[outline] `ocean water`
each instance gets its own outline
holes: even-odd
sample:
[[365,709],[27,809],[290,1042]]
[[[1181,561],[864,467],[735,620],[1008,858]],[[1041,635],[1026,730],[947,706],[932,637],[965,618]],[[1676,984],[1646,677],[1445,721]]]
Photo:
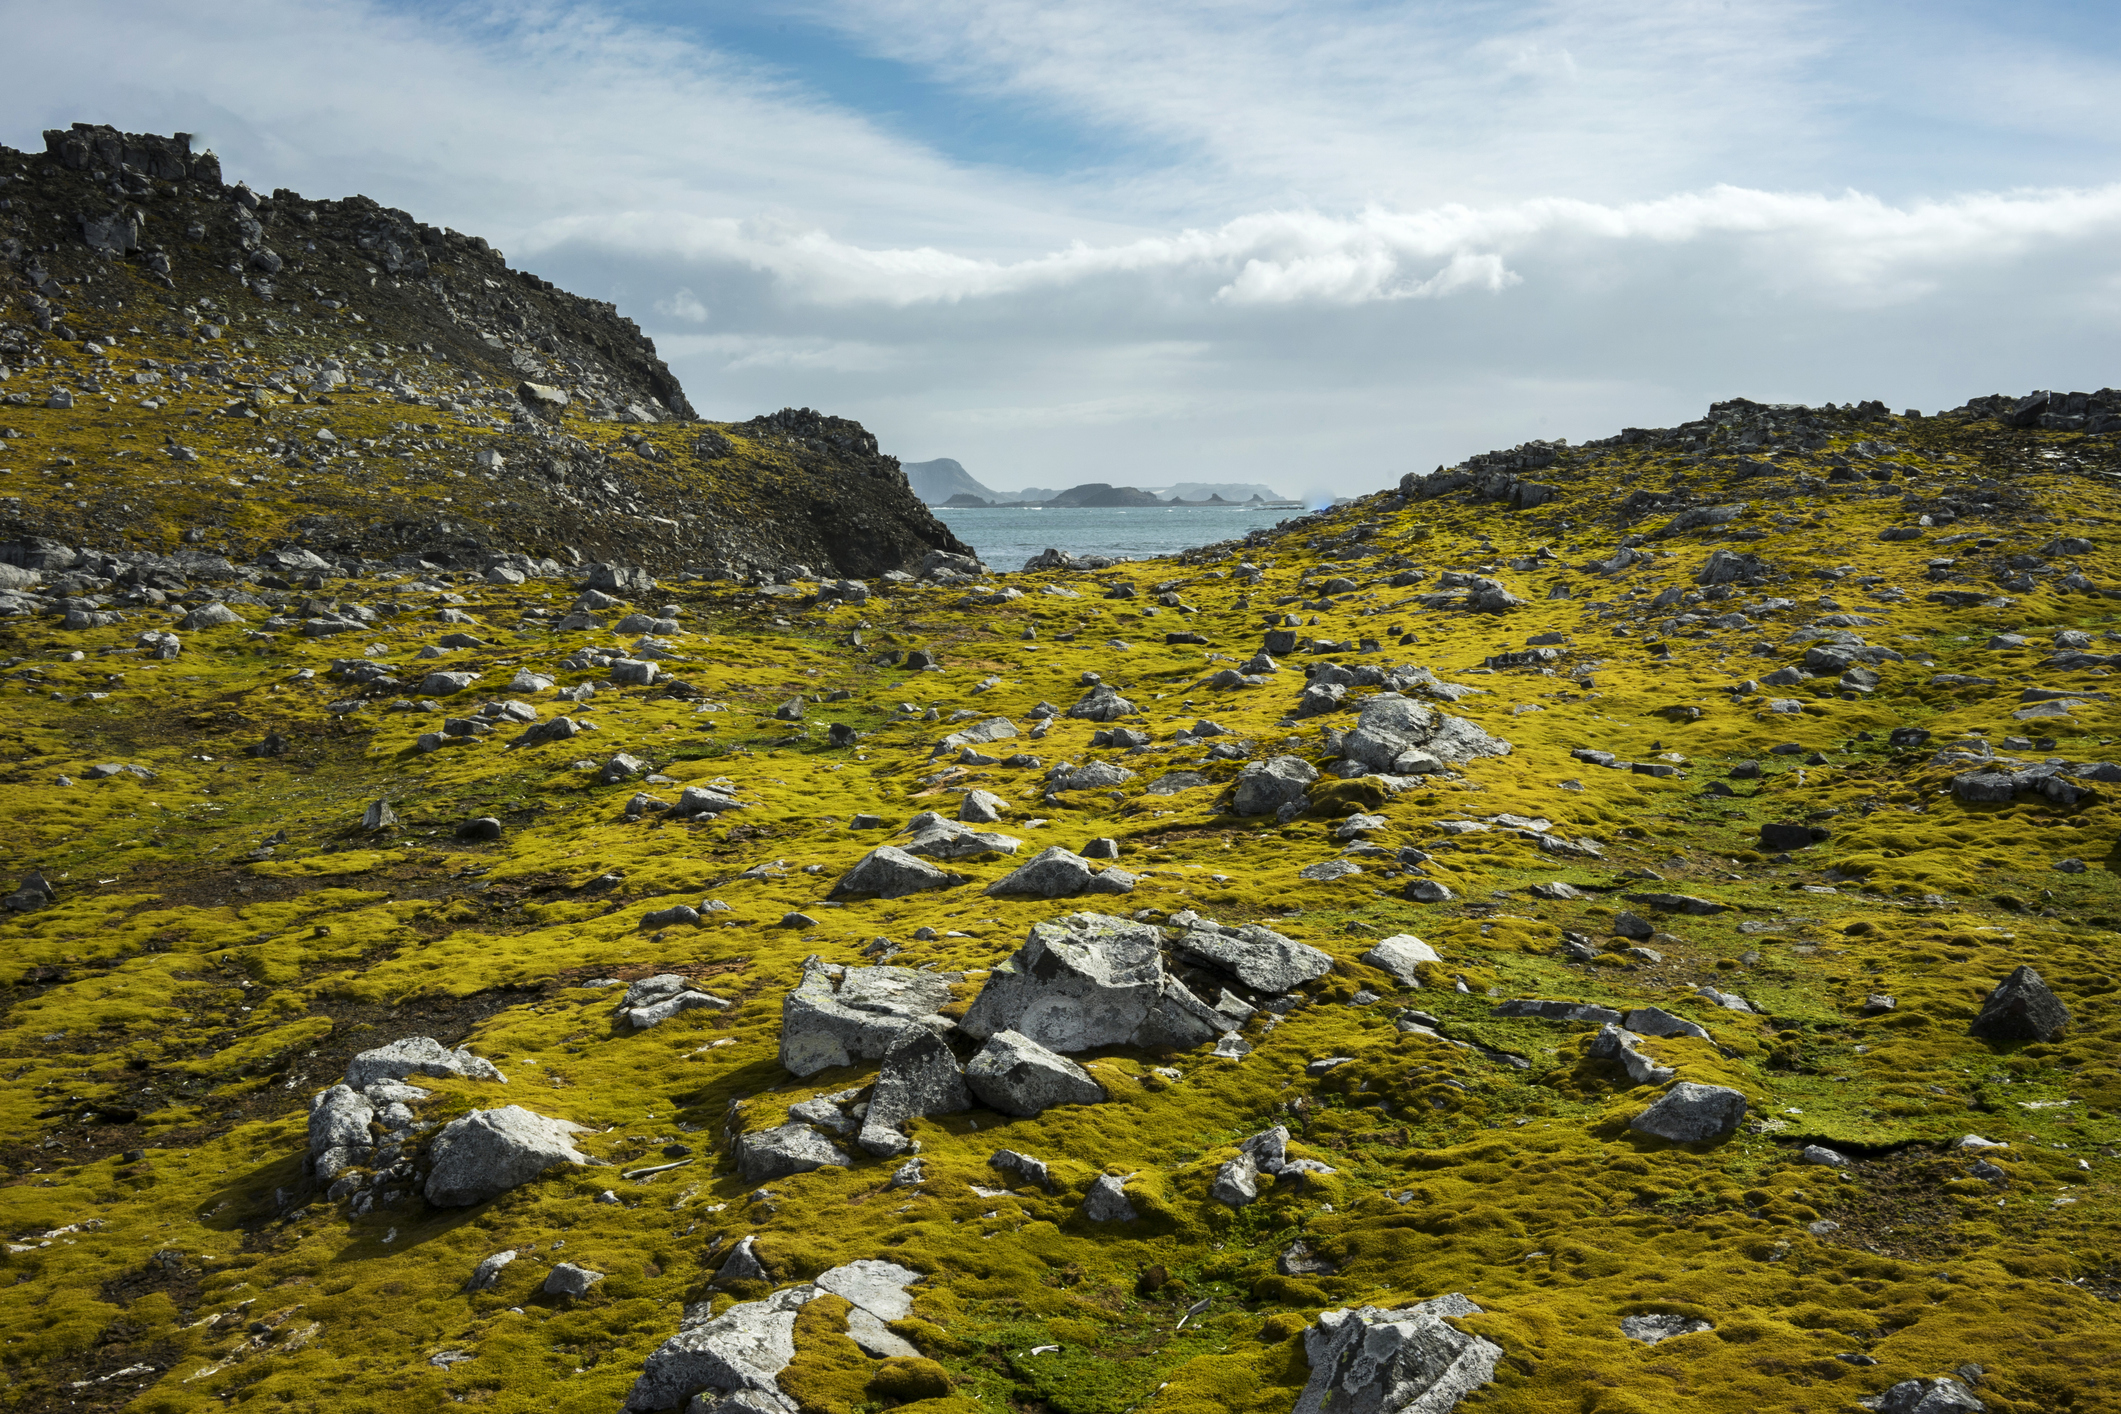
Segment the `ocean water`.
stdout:
[[1051,547],[1073,554],[1095,554],[1134,559],[1159,557],[1200,545],[1239,538],[1252,529],[1271,526],[1304,513],[1294,509],[1049,508],[931,508],[936,516],[996,571],[1019,572],[1025,561]]

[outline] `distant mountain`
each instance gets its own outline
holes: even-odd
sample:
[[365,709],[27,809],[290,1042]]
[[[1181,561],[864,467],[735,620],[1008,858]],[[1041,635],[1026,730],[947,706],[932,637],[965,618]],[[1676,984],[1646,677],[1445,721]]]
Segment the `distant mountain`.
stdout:
[[1278,501],[1287,499],[1278,492],[1262,484],[1252,483],[1218,483],[1180,482],[1168,486],[1143,488],[1164,499],[1178,499],[1190,501],[1203,501],[1218,495],[1225,501],[1240,502],[1251,500],[1255,496],[1266,501]]
[[1000,494],[987,487],[971,476],[959,462],[950,458],[940,458],[918,463],[901,463],[915,497],[927,504],[943,504],[956,495],[974,495],[987,502],[995,501]]

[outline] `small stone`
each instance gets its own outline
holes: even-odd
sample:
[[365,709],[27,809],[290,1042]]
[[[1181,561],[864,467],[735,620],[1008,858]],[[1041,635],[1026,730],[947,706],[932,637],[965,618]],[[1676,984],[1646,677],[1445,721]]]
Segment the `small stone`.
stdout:
[[1808,1145],[1799,1153],[1799,1161],[1806,1164],[1844,1169],[1853,1167],[1853,1161],[1845,1155],[1831,1149],[1818,1145]]
[[1089,1222],[1132,1222],[1137,1220],[1138,1214],[1124,1193],[1125,1178],[1107,1174],[1099,1177],[1092,1185],[1079,1210],[1082,1217]]
[[1622,1332],[1627,1338],[1651,1345],[1675,1337],[1710,1331],[1713,1327],[1710,1322],[1674,1314],[1651,1314],[1623,1317],[1620,1323]]

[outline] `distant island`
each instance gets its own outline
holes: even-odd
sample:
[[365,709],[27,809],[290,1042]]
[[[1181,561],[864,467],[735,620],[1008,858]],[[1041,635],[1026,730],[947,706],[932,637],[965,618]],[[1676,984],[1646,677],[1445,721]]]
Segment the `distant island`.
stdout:
[[928,461],[902,464],[912,490],[921,501],[932,506],[962,509],[1006,507],[1095,508],[1302,508],[1302,503],[1261,484],[1183,482],[1164,487],[1142,488],[1093,482],[1062,489],[1030,487],[1018,492],[995,491],[976,480],[956,459],[940,458]]

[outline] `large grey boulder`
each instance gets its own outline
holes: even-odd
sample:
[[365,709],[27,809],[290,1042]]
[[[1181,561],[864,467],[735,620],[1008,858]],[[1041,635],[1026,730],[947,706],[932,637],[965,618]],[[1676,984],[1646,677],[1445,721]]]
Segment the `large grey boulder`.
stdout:
[[1235,1023],[1200,1000],[1184,984],[1164,970],[1159,929],[1103,914],[1078,913],[1032,925],[1027,942],[994,970],[959,1025],[966,1034],[983,1039],[1005,1031],[1018,1032],[1041,1046],[1068,1053],[1113,1045],[1186,1049],[1235,1029]]
[[1092,1185],[1079,1209],[1080,1216],[1091,1222],[1132,1222],[1137,1220],[1138,1214],[1124,1193],[1125,1178],[1107,1174],[1099,1177]]
[[1259,1197],[1259,1169],[1253,1153],[1241,1150],[1237,1157],[1220,1165],[1210,1187],[1210,1197],[1232,1208],[1242,1208]]
[[2071,1013],[2031,966],[2020,965],[1990,993],[1970,1029],[1972,1035],[1995,1041],[2051,1041],[2070,1023]]
[[1049,847],[1010,873],[990,884],[984,891],[988,895],[1025,895],[1048,898],[1071,897],[1083,894],[1124,894],[1132,891],[1137,882],[1136,875],[1112,866],[1100,871],[1092,868],[1088,861],[1060,845]]
[[914,817],[902,832],[910,838],[900,847],[909,855],[942,859],[953,859],[999,853],[1016,854],[1022,841],[1001,833],[976,830],[963,823],[949,819],[935,812],[923,812]]
[[913,1029],[943,1034],[952,1024],[938,1012],[951,1001],[950,987],[961,974],[917,971],[898,967],[842,967],[814,957],[806,960],[802,981],[784,997],[779,1055],[780,1064],[800,1079],[829,1067],[849,1065],[858,1060],[880,1060]]
[[471,1053],[467,1048],[452,1049],[429,1037],[406,1037],[382,1047],[359,1053],[350,1061],[345,1072],[346,1084],[362,1090],[380,1081],[403,1080],[412,1075],[490,1081],[506,1084],[506,1078],[492,1063]]
[[1070,707],[1065,715],[1071,718],[1110,722],[1134,715],[1137,710],[1133,703],[1119,694],[1110,684],[1099,683],[1091,687],[1078,702]]
[[982,1103],[1000,1112],[1020,1117],[1032,1117],[1058,1104],[1099,1104],[1107,1097],[1103,1088],[1078,1065],[1017,1032],[1005,1030],[992,1035],[964,1071],[967,1084]]
[[433,1142],[431,1167],[424,1190],[428,1202],[436,1206],[470,1206],[500,1195],[563,1164],[587,1164],[594,1162],[575,1148],[571,1136],[586,1131],[583,1126],[542,1116],[513,1105],[491,1110],[476,1110],[444,1126]]
[[1412,1306],[1386,1309],[1369,1306],[1325,1312],[1304,1336],[1312,1377],[1293,1405],[1292,1414],[1394,1414],[1445,1414],[1473,1391],[1491,1380],[1503,1351],[1497,1344],[1450,1326],[1445,1318],[1482,1314],[1482,1308],[1456,1293]]
[[1677,1082],[1648,1109],[1631,1119],[1630,1128],[1637,1132],[1675,1142],[1707,1142],[1724,1138],[1733,1133],[1748,1111],[1744,1094],[1734,1089],[1688,1082]]
[[800,1307],[821,1294],[815,1285],[806,1284],[779,1291],[761,1301],[736,1304],[716,1318],[710,1301],[687,1305],[678,1332],[650,1355],[624,1403],[626,1411],[678,1410],[696,1393],[712,1393],[704,1408],[791,1411],[794,1404],[779,1392],[776,1377],[795,1358],[793,1331]]
[[686,1010],[701,1009],[727,1010],[730,1002],[692,988],[691,980],[679,974],[659,974],[630,983],[616,1014],[616,1019],[627,1023],[637,1030],[648,1029]]
[[960,1112],[972,1107],[962,1068],[945,1042],[932,1031],[909,1026],[885,1054],[857,1141],[863,1150],[878,1157],[894,1156],[911,1148],[911,1141],[902,1130],[906,1121],[919,1117]]
[[760,1182],[831,1166],[848,1167],[852,1162],[850,1156],[811,1127],[800,1123],[788,1123],[773,1129],[748,1133],[738,1139],[736,1151],[739,1172],[747,1182]]
[[953,887],[967,882],[965,876],[947,872],[898,848],[886,845],[873,849],[837,880],[828,896],[828,901],[852,897],[901,898],[925,890]]
[[368,1162],[373,1150],[374,1140],[369,1127],[374,1118],[374,1108],[362,1094],[347,1085],[340,1083],[318,1093],[312,1100],[308,1123],[308,1141],[313,1171],[318,1178],[328,1183],[349,1167]]
[[1173,946],[1181,956],[1226,975],[1249,989],[1269,995],[1284,993],[1326,974],[1334,964],[1330,955],[1257,924],[1230,926],[1199,918]]
[[978,824],[995,822],[1010,809],[1008,802],[1002,797],[986,791],[976,789],[967,792],[961,800],[957,818],[962,822]]
[[1389,692],[1366,700],[1355,726],[1342,741],[1343,756],[1376,773],[1427,774],[1452,766],[1462,766],[1476,757],[1510,754],[1510,743],[1492,736],[1468,720],[1445,715],[1418,701]]
[[1288,806],[1300,810],[1308,806],[1307,788],[1319,779],[1317,770],[1301,758],[1290,756],[1277,756],[1264,761],[1250,763],[1241,770],[1234,787],[1231,810],[1239,816],[1274,815]]

